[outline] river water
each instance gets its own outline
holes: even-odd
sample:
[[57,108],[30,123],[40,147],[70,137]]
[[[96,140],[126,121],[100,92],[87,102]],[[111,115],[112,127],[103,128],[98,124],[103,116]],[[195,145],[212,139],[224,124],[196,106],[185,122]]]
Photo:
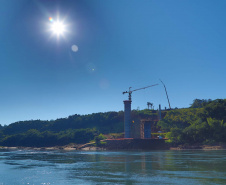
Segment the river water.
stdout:
[[89,185],[98,184],[153,184],[157,185],[182,184],[186,185],[189,184],[226,184],[226,150],[208,151],[195,150],[175,151],[128,152],[90,151],[73,151],[69,152],[61,151],[46,151],[24,150],[0,150],[0,185],[18,185],[23,184],[46,185],[85,184]]

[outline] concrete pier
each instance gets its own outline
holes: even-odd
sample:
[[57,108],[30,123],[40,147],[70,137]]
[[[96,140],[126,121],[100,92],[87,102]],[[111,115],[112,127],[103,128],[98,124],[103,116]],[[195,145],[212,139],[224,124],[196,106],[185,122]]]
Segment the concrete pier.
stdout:
[[125,100],[124,103],[124,124],[125,138],[130,138],[131,136],[131,102],[133,101],[129,100]]

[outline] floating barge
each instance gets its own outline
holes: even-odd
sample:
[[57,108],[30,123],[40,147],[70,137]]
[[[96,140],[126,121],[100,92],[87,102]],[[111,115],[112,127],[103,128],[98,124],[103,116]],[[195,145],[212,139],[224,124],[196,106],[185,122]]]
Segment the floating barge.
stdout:
[[106,144],[106,149],[109,150],[165,150],[169,149],[169,146],[164,141],[168,139],[144,139],[126,138],[121,138],[119,139],[107,139],[105,140]]

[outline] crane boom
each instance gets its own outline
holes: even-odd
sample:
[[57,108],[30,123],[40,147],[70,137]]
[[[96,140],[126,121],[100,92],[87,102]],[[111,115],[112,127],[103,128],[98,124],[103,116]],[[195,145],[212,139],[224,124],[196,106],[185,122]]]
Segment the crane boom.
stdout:
[[130,87],[129,86],[129,91],[122,92],[124,93],[122,94],[128,93],[129,95],[129,99],[131,102],[131,96],[132,92],[144,89],[158,85],[160,84],[155,84],[153,85],[148,86],[141,88],[139,88],[134,90],[130,90],[132,87]]
[[148,88],[154,86],[158,85],[159,84],[156,84],[148,86],[141,88],[137,88],[139,89],[132,90],[132,92],[139,90]]

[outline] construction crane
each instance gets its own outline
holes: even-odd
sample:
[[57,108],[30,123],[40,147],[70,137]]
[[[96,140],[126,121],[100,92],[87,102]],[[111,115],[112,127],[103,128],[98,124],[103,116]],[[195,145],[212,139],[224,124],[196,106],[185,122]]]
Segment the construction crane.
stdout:
[[131,98],[132,92],[144,89],[158,85],[160,84],[155,84],[153,85],[147,86],[142,88],[134,89],[136,90],[131,90],[132,87],[129,87],[129,91],[122,92],[124,93],[122,94],[128,93],[128,97],[131,102]]
[[165,84],[160,80],[162,79],[159,79],[163,85],[165,89],[165,91],[167,98],[169,106],[169,109],[171,109],[170,103],[168,95]]

